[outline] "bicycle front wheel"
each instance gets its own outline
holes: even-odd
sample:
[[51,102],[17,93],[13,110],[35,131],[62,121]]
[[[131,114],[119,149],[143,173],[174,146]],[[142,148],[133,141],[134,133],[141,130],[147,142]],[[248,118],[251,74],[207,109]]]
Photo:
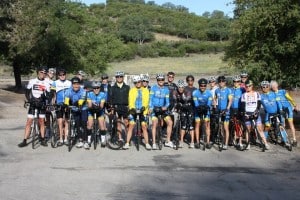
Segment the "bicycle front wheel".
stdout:
[[292,145],[288,137],[288,135],[284,127],[282,126],[280,126],[280,134],[284,143],[285,147],[290,151],[292,151]]
[[32,130],[32,149],[35,149],[36,146],[37,134],[38,136],[37,131],[37,125],[35,121],[33,122],[34,124]]
[[[118,150],[122,148],[123,146],[123,142],[121,138],[124,131],[124,134],[127,134],[127,130],[125,124],[122,122],[111,122],[113,123],[109,129],[109,134],[107,138],[107,143],[109,148],[113,150]],[[121,125],[123,132],[117,129],[117,123],[119,123]]]
[[162,150],[163,143],[162,138],[162,129],[160,121],[157,126],[157,130],[156,133],[157,137],[158,145],[159,150]]
[[57,121],[55,118],[52,122],[51,127],[51,139],[50,137],[51,142],[51,146],[52,148],[56,148],[57,146],[57,142],[59,137],[58,132],[59,134],[58,128]]

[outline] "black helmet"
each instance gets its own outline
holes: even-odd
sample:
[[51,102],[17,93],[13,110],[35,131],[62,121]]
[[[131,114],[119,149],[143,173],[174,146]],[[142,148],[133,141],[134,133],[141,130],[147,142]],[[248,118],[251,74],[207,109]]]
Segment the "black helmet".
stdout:
[[72,85],[73,84],[78,83],[80,83],[80,79],[77,77],[73,77],[71,80]]
[[110,77],[106,74],[102,74],[101,77],[101,79],[108,79]]
[[208,82],[207,79],[202,78],[198,80],[198,84],[201,85],[207,85]]
[[37,72],[42,72],[46,74],[48,71],[48,67],[44,66],[41,66],[37,67]]
[[226,80],[225,76],[219,76],[217,80],[218,80],[218,83],[222,82],[226,82]]
[[192,79],[194,82],[194,76],[193,75],[189,75],[186,77],[186,81],[187,83],[189,79]]

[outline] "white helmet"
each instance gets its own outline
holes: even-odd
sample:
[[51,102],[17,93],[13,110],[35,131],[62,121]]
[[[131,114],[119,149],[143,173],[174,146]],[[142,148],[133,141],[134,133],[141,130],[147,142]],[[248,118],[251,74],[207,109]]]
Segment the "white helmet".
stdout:
[[48,71],[48,73],[56,74],[56,69],[54,68],[49,68]]
[[165,75],[161,73],[159,73],[156,75],[156,79],[165,79]]
[[115,76],[124,76],[124,72],[120,71],[117,71],[115,74]]
[[149,82],[150,78],[148,74],[142,74],[140,75],[143,82],[144,81],[145,81]]
[[214,82],[216,82],[217,78],[214,76],[210,76],[208,79],[209,83]]
[[86,75],[86,74],[83,70],[79,70],[77,73],[77,75],[79,75],[83,77],[87,76]]
[[91,85],[92,88],[97,88],[101,86],[101,83],[98,81],[93,81]]
[[263,86],[269,86],[270,85],[269,81],[262,81],[260,85]]
[[248,75],[249,74],[245,71],[242,71],[240,75],[242,77],[247,77]]
[[132,81],[135,83],[141,81],[141,76],[139,75],[135,75],[132,77]]
[[236,76],[233,76],[232,80],[233,78],[233,81],[241,81],[241,77],[238,75],[234,75]]
[[184,80],[178,80],[177,86],[179,87],[177,88],[181,88],[186,86]]

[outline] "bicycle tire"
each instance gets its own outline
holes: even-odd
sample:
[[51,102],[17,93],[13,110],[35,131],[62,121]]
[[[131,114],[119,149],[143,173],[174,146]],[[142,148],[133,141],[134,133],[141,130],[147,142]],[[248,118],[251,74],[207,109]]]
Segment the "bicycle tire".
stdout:
[[56,119],[54,119],[51,126],[51,138],[50,136],[51,146],[52,148],[56,148],[57,146],[58,136],[59,138],[58,133],[58,128]]
[[73,130],[74,126],[73,128],[72,123],[73,118],[70,118],[69,123],[67,140],[68,142],[68,151],[70,152],[72,148],[72,141],[71,132],[75,130]]
[[141,136],[139,132],[140,130],[141,132],[140,128],[140,124],[138,120],[136,124],[135,140],[136,138],[135,145],[138,152],[140,148],[139,149],[141,142]]
[[219,123],[219,128],[218,137],[219,145],[218,143],[219,147],[219,151],[222,152],[224,144],[224,127],[222,122],[220,125]]
[[[202,149],[204,152],[206,148],[206,141],[205,143],[206,139],[206,136],[207,138],[206,133],[206,124],[205,120],[203,120],[199,123],[201,123],[200,126],[201,126],[200,129],[201,130],[200,135],[202,131],[202,138],[203,142]],[[200,145],[200,140],[199,143]]]
[[292,146],[293,146],[290,141],[288,137],[288,135],[285,128],[283,126],[280,126],[279,130],[280,128],[280,133],[282,138],[285,137],[286,139],[286,141],[284,143],[285,147],[289,150],[287,151],[292,151]]
[[34,124],[33,123],[32,134],[32,149],[35,149],[36,145],[35,142],[36,144],[37,134],[37,126],[35,121],[33,122]]
[[181,122],[177,121],[174,127],[173,142],[175,144],[174,147],[175,150],[178,150],[179,146],[179,141],[180,125],[179,123]]
[[163,143],[162,140],[162,129],[160,121],[159,120],[157,127],[157,131],[156,132],[157,136],[158,146],[159,150],[162,150]]
[[258,131],[258,130],[256,126],[254,131],[255,131],[256,138],[257,138],[259,142],[259,146],[262,148],[262,152],[265,152],[266,148],[264,143],[263,142],[261,137]]
[[[118,121],[116,122],[112,121],[110,124],[110,127],[108,127],[109,133],[107,140],[108,147],[113,150],[118,150],[122,148],[123,146],[123,141],[119,139],[119,135],[122,135],[122,132],[117,129],[117,123],[121,123],[121,126],[126,128],[125,124],[122,122]],[[124,130],[125,134],[127,134],[127,130]],[[115,123],[113,127],[112,128],[112,123]]]
[[98,132],[97,122],[94,121],[93,132],[92,131],[93,146],[95,151],[97,148],[98,141],[98,137],[97,130]]

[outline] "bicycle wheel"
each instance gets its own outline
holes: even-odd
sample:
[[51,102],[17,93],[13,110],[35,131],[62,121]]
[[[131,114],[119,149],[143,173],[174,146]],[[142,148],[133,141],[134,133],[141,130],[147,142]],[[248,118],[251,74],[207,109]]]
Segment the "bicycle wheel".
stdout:
[[139,149],[141,142],[141,134],[140,125],[139,121],[136,122],[135,131],[135,145],[138,152],[139,150]]
[[280,126],[280,134],[282,138],[282,139],[284,142],[285,147],[290,151],[292,151],[292,145],[288,137],[288,135],[284,127],[282,126]]
[[220,153],[223,149],[224,143],[224,128],[223,123],[220,123],[219,125],[219,129],[217,137],[218,137],[219,149]]
[[32,135],[32,149],[35,149],[37,137],[38,133],[37,135],[37,125],[35,121],[33,122]]
[[98,142],[98,129],[97,124],[95,121],[94,123],[92,135],[93,144],[94,150],[96,150]]
[[180,128],[180,124],[177,120],[177,122],[174,128],[173,135],[173,139],[174,149],[177,150],[178,150],[179,146],[179,142]]
[[162,138],[162,129],[160,121],[159,122],[157,126],[157,130],[156,133],[157,137],[156,137],[158,142],[158,146],[159,150],[162,150],[163,143]]
[[[122,132],[117,129],[117,123],[114,121],[112,121],[110,125],[110,127],[108,127],[109,133],[108,137],[107,138],[107,143],[109,148],[113,150],[118,150],[122,148],[123,146],[123,142],[124,141],[120,140],[119,135],[122,135]],[[122,122],[118,122],[122,124],[120,125],[125,127],[125,124]]]
[[57,146],[57,142],[59,137],[58,133],[59,133],[58,129],[57,120],[55,119],[53,119],[51,127],[51,139],[50,137],[51,142],[51,146],[52,148],[56,148]]
[[236,139],[236,134],[237,136],[236,132],[236,128],[235,123],[234,121],[230,121],[229,132],[229,144],[235,146],[233,147],[238,148],[237,142]]
[[69,123],[67,140],[68,142],[68,151],[70,152],[72,148],[72,137],[74,129],[73,122],[74,119],[72,118],[70,118]]
[[[206,133],[206,122],[203,120],[201,120],[200,128],[201,132],[200,133],[202,137],[202,142],[203,140],[202,148],[201,148],[204,152],[206,148],[206,136],[207,138]],[[200,141],[199,144],[201,143]]]
[[262,149],[262,152],[265,152],[266,149],[265,144],[264,144],[262,139],[257,129],[257,127],[255,127],[254,132],[255,130],[256,139],[257,137],[259,144],[258,142],[258,147],[259,145]]

